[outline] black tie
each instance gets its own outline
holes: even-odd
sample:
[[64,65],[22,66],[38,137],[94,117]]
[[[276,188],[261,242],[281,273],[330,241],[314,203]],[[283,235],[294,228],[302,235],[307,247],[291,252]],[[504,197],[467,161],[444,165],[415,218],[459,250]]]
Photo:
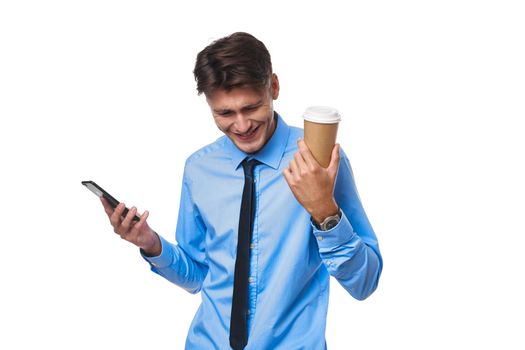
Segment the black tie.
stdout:
[[248,290],[250,244],[252,235],[254,214],[255,210],[255,184],[253,174],[253,170],[256,165],[261,163],[254,159],[250,160],[245,159],[242,164],[244,170],[245,178],[239,221],[237,254],[235,266],[234,283],[230,329],[230,345],[235,350],[242,350],[246,346],[248,337],[247,332]]

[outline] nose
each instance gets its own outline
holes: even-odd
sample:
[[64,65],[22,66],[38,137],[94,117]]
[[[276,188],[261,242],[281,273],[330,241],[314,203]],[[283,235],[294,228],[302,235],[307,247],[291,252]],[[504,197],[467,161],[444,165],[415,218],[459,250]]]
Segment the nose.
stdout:
[[247,117],[246,117],[241,113],[237,113],[235,123],[235,127],[238,133],[245,133],[249,131],[251,127],[251,124]]

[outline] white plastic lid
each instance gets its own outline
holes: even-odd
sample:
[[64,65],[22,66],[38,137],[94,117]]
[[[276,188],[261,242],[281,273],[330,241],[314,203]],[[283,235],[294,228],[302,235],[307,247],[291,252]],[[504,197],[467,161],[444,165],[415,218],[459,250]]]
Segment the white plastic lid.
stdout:
[[327,124],[331,124],[340,122],[341,117],[338,111],[334,108],[326,106],[314,106],[307,108],[303,115],[304,120],[316,123]]

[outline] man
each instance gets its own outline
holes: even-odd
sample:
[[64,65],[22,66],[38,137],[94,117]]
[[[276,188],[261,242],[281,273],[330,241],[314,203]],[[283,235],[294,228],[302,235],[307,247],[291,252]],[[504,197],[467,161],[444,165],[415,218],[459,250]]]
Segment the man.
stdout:
[[194,71],[199,94],[204,93],[217,126],[225,135],[191,155],[185,164],[176,236],[177,244],[170,243],[154,232],[147,224],[148,212],[144,212],[138,222],[131,220],[138,211],[134,206],[123,219],[124,203],[114,210],[102,199],[107,214],[115,231],[124,239],[140,247],[142,255],[151,265],[153,271],[192,293],[201,291],[202,303],[191,325],[185,349],[326,349],[325,330],[329,290],[329,276],[333,275],[354,298],[361,300],[369,296],[376,288],[383,266],[375,234],[362,207],[355,185],[349,161],[338,145],[334,147],[329,167],[323,168],[317,163],[304,142],[302,129],[288,126],[280,115],[273,111],[273,101],[279,97],[279,80],[272,70],[270,55],[263,43],[247,33],[235,33],[211,44],[198,54]]

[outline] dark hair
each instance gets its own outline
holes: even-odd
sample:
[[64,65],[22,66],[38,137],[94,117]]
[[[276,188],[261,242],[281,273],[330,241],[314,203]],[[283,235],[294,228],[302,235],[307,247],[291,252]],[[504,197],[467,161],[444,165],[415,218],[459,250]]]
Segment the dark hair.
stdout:
[[198,94],[204,93],[207,94],[216,89],[224,89],[228,91],[236,87],[248,86],[258,88],[265,86],[270,80],[272,73],[272,67],[270,54],[263,43],[253,36],[247,33],[241,32],[237,32],[213,42],[202,50],[197,56],[195,67],[193,72],[197,83],[197,88]]

